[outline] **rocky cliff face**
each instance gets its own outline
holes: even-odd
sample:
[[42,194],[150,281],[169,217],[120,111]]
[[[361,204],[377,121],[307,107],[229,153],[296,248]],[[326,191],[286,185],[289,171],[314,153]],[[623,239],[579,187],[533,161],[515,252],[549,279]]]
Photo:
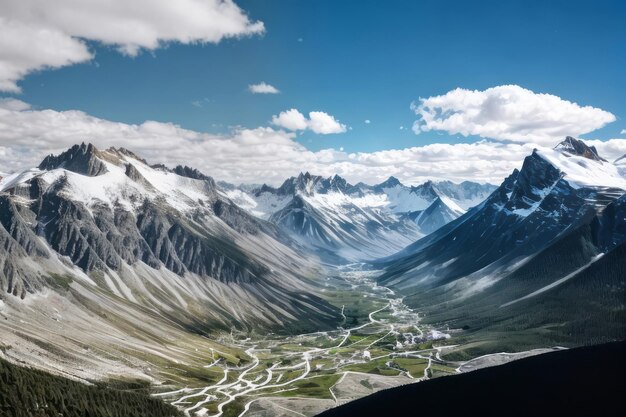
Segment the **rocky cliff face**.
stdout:
[[[205,293],[215,282],[228,287],[245,286],[246,297],[255,298],[268,286],[272,286],[273,298],[266,295],[250,303],[250,311],[240,314],[242,327],[257,321],[277,325],[300,318],[310,321],[331,323],[339,313],[316,297],[305,276],[313,273],[314,267],[289,246],[292,242],[273,225],[251,216],[218,192],[213,179],[192,168],[179,166],[173,170],[162,167],[154,168],[126,149],[97,150],[93,145],[76,145],[58,156],[47,156],[38,168],[11,175],[0,182],[0,285],[4,292],[24,298],[44,287],[51,273],[73,275],[79,271],[85,281],[134,301],[158,297],[170,309],[184,298],[197,301],[214,296]],[[312,306],[280,306],[271,304],[295,291],[311,292]],[[194,312],[182,312],[182,321],[201,318],[204,310],[212,308],[209,302]],[[171,273],[183,279],[177,285],[154,282],[154,277],[167,281],[173,280]],[[151,269],[149,282],[137,271],[146,268]],[[221,319],[238,315],[226,312]]]
[[600,157],[595,147],[593,146],[589,146],[582,141],[569,136],[567,136],[565,140],[558,144],[555,149],[560,151],[566,155],[580,156],[589,159],[597,161],[602,161],[607,162],[605,158]]
[[51,154],[45,158],[39,166],[40,170],[50,170],[62,168],[73,172],[89,176],[96,176],[101,175],[107,172],[106,166],[102,160],[97,157],[98,151],[93,145],[83,143],[80,145],[75,145],[68,150],[57,156]]

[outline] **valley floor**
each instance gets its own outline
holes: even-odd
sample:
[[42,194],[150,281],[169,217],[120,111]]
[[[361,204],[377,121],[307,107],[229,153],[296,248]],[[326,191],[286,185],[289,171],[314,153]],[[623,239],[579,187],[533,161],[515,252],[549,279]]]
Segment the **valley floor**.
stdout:
[[365,270],[359,263],[339,268],[337,276],[326,278],[325,285],[326,297],[337,305],[341,305],[344,322],[337,330],[289,336],[273,334],[259,335],[239,335],[231,332],[230,340],[219,340],[237,349],[243,350],[250,359],[240,366],[234,366],[218,351],[210,352],[210,361],[204,367],[206,372],[212,375],[213,381],[207,385],[193,385],[161,391],[153,395],[182,409],[188,416],[310,416],[380,390],[502,363],[551,350],[541,349],[514,355],[496,353],[465,362],[447,361],[441,354],[455,351],[460,347],[454,344],[455,330],[439,329],[420,323],[420,315],[406,306],[401,298],[388,288],[376,285],[375,278],[379,272]]

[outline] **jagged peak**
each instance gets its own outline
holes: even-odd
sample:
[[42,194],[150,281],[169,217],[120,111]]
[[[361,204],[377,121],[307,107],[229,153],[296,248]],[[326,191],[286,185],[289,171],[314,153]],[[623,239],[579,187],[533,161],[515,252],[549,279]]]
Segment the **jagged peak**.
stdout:
[[352,187],[345,179],[337,174],[327,178],[319,175],[314,175],[307,171],[299,173],[298,177],[291,177],[284,181],[282,185],[277,189],[269,186],[265,186],[256,190],[257,195],[263,192],[273,192],[282,195],[290,195],[299,192],[309,195],[316,193],[325,193],[329,191],[339,191],[343,192]]
[[252,193],[256,196],[258,196],[262,194],[267,192],[270,193],[276,193],[277,189],[276,188],[266,184],[262,184],[261,186],[253,190]]
[[337,186],[344,187],[348,185],[347,180],[337,174],[335,174],[335,175],[329,178],[331,185],[335,185]]
[[117,156],[122,156],[129,157],[136,160],[141,162],[146,165],[148,165],[147,161],[139,156],[137,154],[130,150],[126,148],[122,147],[117,148],[113,147],[109,147],[106,151]]
[[64,157],[72,158],[76,155],[83,154],[93,153],[97,152],[97,148],[93,144],[89,143],[82,142],[81,144],[76,144],[71,147],[65,151],[64,151],[57,155],[50,153],[44,160],[51,158],[55,158]]
[[584,141],[568,136],[563,141],[556,145],[554,149],[560,151],[567,156],[573,155],[580,156],[593,160],[607,162],[604,158],[600,157],[595,147],[593,146],[588,146]]
[[168,172],[173,172],[171,169],[164,164],[162,163],[159,163],[150,165],[149,164],[150,168],[161,171]]
[[392,188],[399,185],[401,186],[403,185],[396,177],[392,176],[391,175],[388,179],[381,183],[377,185],[378,187],[385,188]]
[[186,177],[199,180],[208,181],[214,181],[212,177],[206,175],[197,169],[187,166],[177,165],[172,172],[180,176]]
[[97,176],[108,172],[105,163],[99,159],[100,151],[91,143],[86,144],[83,142],[79,145],[75,145],[66,151],[56,155],[50,154],[42,161],[38,168],[42,170],[50,170],[63,168],[70,171],[89,176]]
[[300,172],[297,178],[297,179],[302,180],[300,179],[310,180],[311,178],[315,178],[319,176],[312,175],[309,171],[305,171],[307,172]]
[[427,181],[417,186],[411,186],[411,192],[417,194],[425,195],[429,195],[433,198],[439,197],[440,192],[437,188],[435,183],[431,180],[427,180]]
[[[567,140],[554,149],[534,149],[532,154],[526,157],[515,182],[516,184],[513,191],[513,198],[517,195],[536,195],[536,190],[546,189],[555,185],[557,181],[563,180],[575,188],[587,187],[592,188],[618,188],[626,191],[626,180],[619,171],[619,167],[609,163],[602,163],[603,159],[598,159],[596,153],[590,154],[594,150],[580,141]],[[576,144],[581,143],[585,148],[571,151],[567,150],[566,146]]]

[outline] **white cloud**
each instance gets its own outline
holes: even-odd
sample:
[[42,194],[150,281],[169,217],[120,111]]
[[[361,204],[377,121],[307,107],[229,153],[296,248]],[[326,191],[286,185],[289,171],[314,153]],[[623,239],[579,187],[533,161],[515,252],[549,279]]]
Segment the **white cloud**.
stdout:
[[444,131],[450,134],[473,135],[503,141],[528,142],[549,146],[567,135],[578,136],[598,129],[616,120],[615,116],[607,111],[589,106],[581,106],[553,95],[536,93],[515,85],[503,85],[480,91],[457,88],[443,95],[420,99],[419,104],[413,103],[410,108],[420,117],[413,125],[413,129],[416,134],[430,130]]
[[[124,124],[94,117],[80,111],[34,110],[26,103],[13,99],[0,100],[0,172],[9,172],[38,165],[47,154],[60,152],[77,143],[90,142],[101,148],[124,146],[132,150],[152,163],[181,164],[189,165],[217,178],[236,183],[244,182],[253,183],[266,182],[277,186],[286,178],[305,170],[322,175],[329,176],[337,173],[353,183],[360,182],[377,183],[393,175],[410,185],[430,179],[471,180],[498,184],[515,168],[521,168],[524,157],[530,154],[535,145],[484,141],[468,144],[434,144],[425,146],[375,152],[346,153],[341,149],[325,149],[314,152],[307,149],[295,140],[295,133],[264,127],[252,129],[238,129],[224,135],[217,135],[188,130],[174,124],[150,121],[139,124]],[[605,142],[590,141],[606,159],[613,160],[626,153],[626,139],[616,139]]]
[[372,122],[368,119],[367,119],[363,122],[366,124],[370,124]]
[[343,133],[347,131],[346,125],[339,123],[333,116],[321,111],[315,111],[309,112],[309,117],[308,119],[300,112],[296,109],[290,109],[272,117],[272,124],[290,130],[302,130],[309,129],[315,133],[320,134],[330,134]]
[[626,134],[626,129],[625,129],[621,131],[620,134]]
[[277,117],[276,115],[272,117],[272,124],[290,130],[305,130],[308,126],[308,122],[305,116],[296,109],[291,109],[281,112]]
[[347,130],[346,126],[340,123],[332,116],[324,112],[317,111],[313,111],[309,113],[309,128],[314,132],[320,134],[330,134],[343,133]]
[[173,124],[150,121],[135,125],[113,122],[97,118],[80,111],[31,110],[27,104],[16,100],[1,100],[0,105],[0,123],[4,128],[0,130],[0,171],[6,172],[38,165],[45,155],[62,151],[76,143],[91,142],[102,149],[111,146],[123,146],[135,151],[153,163],[180,164],[192,165],[217,178],[235,182],[267,182],[278,185],[287,177],[306,170],[324,175],[339,174],[354,182],[363,181],[374,183],[393,175],[410,183],[420,182],[428,178],[447,178],[459,181],[469,179],[498,182],[514,168],[519,167],[524,156],[532,150],[526,145],[490,143],[460,144],[456,145],[442,144],[370,153],[347,153],[340,150],[328,149],[312,152],[294,140],[296,134],[264,127],[236,130],[227,135],[213,135],[189,130]]
[[0,4],[0,74],[0,91],[19,92],[17,82],[31,72],[44,69],[61,67],[87,61],[93,57],[84,40],[115,46],[124,54],[135,56],[141,49],[154,50],[170,42],[179,42],[184,44],[201,43],[216,43],[225,38],[264,33],[263,22],[254,22],[231,0],[110,0],[106,1],[46,0],[3,0]]
[[19,92],[20,90],[16,83],[31,71],[47,68],[57,68],[89,60],[92,56],[86,45],[82,42],[66,35],[58,30],[26,24],[0,17],[0,91]]
[[277,94],[281,92],[275,87],[271,85],[264,82],[260,82],[262,83],[249,85],[249,91],[253,93],[254,94]]

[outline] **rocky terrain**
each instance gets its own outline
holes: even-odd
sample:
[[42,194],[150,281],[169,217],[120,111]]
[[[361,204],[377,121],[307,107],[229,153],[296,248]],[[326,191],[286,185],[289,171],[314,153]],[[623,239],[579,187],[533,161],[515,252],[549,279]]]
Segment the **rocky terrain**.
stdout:
[[[217,187],[213,179],[187,167],[170,170],[161,166],[152,166],[126,149],[97,150],[94,146],[81,144],[59,155],[46,157],[39,167],[5,176],[0,183],[0,283],[4,294],[0,299],[2,342],[8,346],[7,354],[20,358],[25,355],[63,358],[77,370],[84,365],[72,356],[95,355],[87,347],[103,349],[102,368],[113,362],[124,369],[123,358],[134,356],[129,352],[146,343],[144,337],[181,341],[194,335],[239,329],[303,330],[335,327],[340,318],[339,310],[319,297],[314,282],[322,271],[314,259],[303,255],[303,249],[271,223],[255,218],[231,202]],[[57,367],[58,363],[50,361],[48,367]],[[178,355],[170,352],[167,360]],[[98,367],[92,358],[90,366]]]

